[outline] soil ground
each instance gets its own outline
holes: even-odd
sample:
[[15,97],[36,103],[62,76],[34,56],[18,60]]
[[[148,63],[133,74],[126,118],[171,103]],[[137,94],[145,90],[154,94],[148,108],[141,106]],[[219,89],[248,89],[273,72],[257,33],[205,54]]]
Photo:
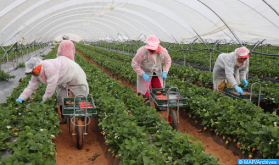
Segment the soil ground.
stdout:
[[[68,131],[67,124],[60,124],[60,125],[59,129],[63,132],[59,134],[56,140],[54,140],[54,141],[56,145],[56,149],[58,156],[56,156],[56,164],[59,165],[109,165],[106,159],[102,149],[100,146],[93,123],[92,121],[91,123],[89,123],[88,131],[88,135],[84,136],[83,148],[79,150],[78,148],[77,150],[77,140],[76,136],[72,136],[73,123],[72,125],[71,123],[71,132]],[[92,159],[95,155],[96,154],[101,154],[93,161],[88,159]],[[60,108],[58,105],[58,107],[60,113]],[[59,117],[61,120],[61,113]],[[71,97],[71,93],[69,96]]]
[[[199,139],[203,144],[203,148],[205,148],[205,153],[210,154],[211,154],[217,158],[219,158],[219,162],[218,163],[226,165],[237,165],[238,159],[240,159],[240,157],[234,155],[231,151],[220,145],[215,142],[214,141],[211,137],[207,137],[201,133],[201,130],[199,130],[194,127],[184,118],[180,115],[179,118],[178,130],[182,133],[185,134],[189,133],[192,137],[197,138],[201,138]],[[103,70],[103,72],[115,79],[115,80],[120,81],[123,86],[128,86],[133,89],[133,90],[136,95],[137,91],[136,88],[136,84],[132,84],[127,82],[127,81],[120,79],[116,76],[112,76],[114,75],[109,71],[100,66],[92,60],[86,57],[80,52],[77,50],[78,53],[83,56],[86,60],[95,65],[99,68]],[[164,120],[168,119],[167,118],[167,112],[165,111],[158,111],[157,113],[161,115]],[[152,107],[155,108],[154,102],[152,102]]]

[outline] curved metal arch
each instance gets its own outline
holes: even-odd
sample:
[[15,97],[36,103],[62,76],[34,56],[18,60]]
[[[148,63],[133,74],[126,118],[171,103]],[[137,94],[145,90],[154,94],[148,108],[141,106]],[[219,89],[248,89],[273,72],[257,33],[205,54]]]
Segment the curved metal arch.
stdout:
[[[69,17],[73,17],[72,16],[68,16],[63,18],[62,18],[59,20],[57,20],[51,24],[49,24],[42,29],[39,30],[38,33],[46,33],[54,28],[56,28],[58,26],[66,24],[69,22],[71,22],[75,23],[76,21],[77,19],[79,23],[85,22],[83,21],[85,20],[81,20],[80,18],[73,19],[70,19],[70,21],[66,21],[66,22],[61,20],[66,19]],[[62,24],[57,24],[56,26],[52,25],[56,23],[56,21],[60,21],[64,23]],[[49,30],[45,32],[41,32],[46,29],[50,29]],[[80,25],[76,25],[76,28],[80,27],[78,26]],[[30,31],[27,33],[25,34],[28,34],[30,32],[32,32]],[[52,28],[49,28],[50,27]]]
[[[98,33],[100,32],[96,33],[91,33],[92,29],[97,29],[92,27],[91,27],[87,27],[83,29],[77,29],[80,30],[88,30],[89,32],[84,36],[87,37],[89,36],[87,35],[93,36],[91,35],[98,34],[107,34],[105,33]],[[76,28],[66,27],[58,30],[60,31],[58,32],[62,31],[66,31],[68,29],[72,29],[76,30]],[[51,40],[53,38],[55,38],[55,35],[58,33],[55,33],[50,36]],[[98,28],[96,31],[100,31]]]
[[74,28],[67,28],[65,29],[61,29],[57,31],[51,36],[49,36],[49,39],[53,40],[55,38],[59,35],[65,34],[66,33],[70,33],[75,32],[72,34],[80,34],[81,38],[80,36],[81,39],[85,37],[88,37],[89,33],[85,33],[84,31],[80,29],[81,30],[78,30]]
[[[67,27],[63,27],[62,29],[66,29],[70,26],[65,26]],[[100,25],[101,27],[103,26],[98,24],[97,26],[94,26],[99,28]],[[49,34],[44,34],[44,36],[49,36],[54,34],[47,35]],[[87,27],[87,29],[91,29],[90,28],[92,29],[92,27]],[[102,34],[107,34],[109,32],[106,32]],[[93,32],[90,31],[89,33],[91,34]],[[101,34],[103,33],[99,33],[99,32],[98,30],[98,34]],[[72,27],[76,29],[78,28]],[[58,29],[60,29],[59,27]],[[81,28],[80,30],[82,30]],[[95,33],[96,33],[96,32],[95,31]]]
[[[152,33],[151,30],[141,23],[136,20],[129,17],[126,16],[128,15],[123,15],[118,13],[114,13],[114,15],[120,15],[124,17],[125,17],[131,21],[131,20],[136,22],[142,26],[148,31]],[[24,36],[28,34],[28,33],[32,31],[33,33],[33,29],[37,28],[37,26],[41,26],[39,25],[46,22],[42,21],[41,20],[40,24],[39,24],[35,26],[27,32],[23,34]],[[115,19],[115,18],[120,20],[124,22],[125,19],[119,19],[119,18],[108,15],[105,16],[110,17],[111,17]],[[52,19],[50,18],[54,16],[52,16],[50,17],[45,19],[45,20],[50,19]],[[69,10],[71,11],[74,9]],[[46,26],[41,25],[44,27]],[[65,11],[68,12],[70,11]],[[63,13],[65,13],[64,11]],[[60,12],[59,14],[61,14]],[[130,26],[132,26],[131,24]]]
[[[166,33],[170,38],[171,40],[172,38],[172,36],[161,26],[159,26],[160,30],[161,28],[164,33],[165,31],[165,35]],[[177,21],[173,21],[175,22],[179,25],[183,27],[180,22],[179,24]],[[137,6],[139,6],[139,5],[135,3],[130,3]],[[168,18],[170,17],[166,14],[163,15]],[[149,20],[149,22],[154,22],[154,20]],[[182,22],[183,22],[189,26],[186,22],[185,23],[183,19]],[[135,11],[131,11],[130,9],[130,13],[132,12],[136,12]],[[186,30],[189,32],[188,29],[183,28]],[[147,7],[145,6],[141,6],[145,8]],[[163,8],[165,7],[161,6],[159,7]],[[85,4],[84,2],[83,6]],[[59,5],[61,5],[60,3]],[[158,12],[157,10],[156,12]],[[142,14],[141,12],[140,14]],[[175,13],[174,15],[176,15]],[[171,20],[173,20],[172,18]],[[157,26],[158,28],[158,25]]]
[[[68,5],[68,7],[77,5],[75,4],[70,4],[72,5]],[[85,5],[88,3],[83,3],[80,5]],[[101,3],[101,1],[99,2],[93,2],[96,3]],[[57,7],[56,10],[57,10],[61,9]],[[21,30],[19,31],[25,30],[23,29],[27,27],[25,27]],[[87,2],[91,4],[93,3],[91,2]],[[62,5],[63,3],[59,4],[57,5]],[[30,19],[28,20],[30,20],[34,19],[32,18]],[[44,14],[42,17],[45,16]],[[50,10],[52,9],[47,9]],[[27,12],[28,13],[31,11]],[[11,38],[10,36],[9,38]],[[52,10],[52,12],[53,12],[53,11]],[[47,15],[47,14],[46,13],[46,15]],[[21,15],[21,17],[22,17],[22,16]]]
[[216,24],[206,16],[194,9],[188,5],[184,3],[178,2],[180,1],[174,0],[177,2],[184,5],[185,6],[193,11],[194,11],[203,17],[208,20],[221,31],[230,38],[232,38],[230,36],[219,27],[216,25],[218,24]]
[[16,1],[12,3],[9,4],[9,6],[7,6],[1,11],[0,12],[0,18],[5,15],[11,11],[15,8],[19,6],[24,3],[26,3],[24,2],[28,0],[22,0],[20,1]]
[[[77,31],[76,36],[78,34],[80,38],[84,38],[82,37],[87,36],[91,33],[87,32],[85,32],[85,31],[80,29],[76,30],[78,29],[68,27],[68,29],[74,29],[75,31],[76,33]],[[42,37],[41,40],[52,40],[56,37],[49,36],[47,37]],[[37,37],[32,37],[32,41],[33,40]],[[66,29],[62,29],[60,30],[64,30]]]
[[114,13],[114,15],[121,15],[122,17],[126,17],[131,20],[137,23],[142,26],[146,29],[148,29],[146,30],[152,33],[152,31],[147,27],[143,24],[135,19],[133,19],[129,17],[126,15],[125,15],[118,13]]
[[[154,8],[149,8],[153,10],[152,11],[156,12],[156,13],[164,15],[165,17],[171,20],[179,25],[183,28],[188,32],[193,35],[190,31],[183,26],[181,25],[183,24],[179,23],[179,21],[184,22],[186,24],[191,27],[189,24],[188,24],[176,14],[169,10],[163,6],[161,6],[157,4],[154,4],[159,6],[160,6],[160,7],[165,9],[169,11],[168,12],[160,13],[158,10],[160,9],[156,10],[152,9]],[[158,27],[162,27],[160,28],[163,29],[162,31],[169,36],[172,41],[174,37],[170,34],[161,26]],[[171,17],[170,18],[169,13],[171,13],[176,16],[178,17],[176,19],[180,19],[178,22],[178,20],[177,21]],[[132,4],[133,5],[138,6],[140,6],[144,8],[145,6],[140,5],[135,3],[136,4]],[[145,20],[149,19],[149,16],[146,16],[142,18],[145,18]],[[131,12],[131,13],[134,12],[136,12],[134,11],[129,9],[125,9],[127,10]],[[154,20],[152,21],[150,20],[149,22],[154,22]],[[147,3],[151,3],[153,2],[149,2]],[[151,4],[148,6],[152,6]],[[139,12],[136,11],[138,14]],[[160,25],[162,24],[157,23]],[[130,4],[128,4],[130,5],[132,5]],[[122,7],[121,9],[123,9]],[[142,14],[141,12],[140,14]],[[165,14],[166,13],[168,14]]]
[[[93,23],[94,21],[99,22],[99,20],[102,20],[103,23],[108,25],[109,27],[109,22],[111,24],[115,26],[113,27],[117,26],[121,28],[119,29],[122,29],[126,32],[131,34],[127,29],[122,26],[119,25],[109,20],[101,19],[99,18],[98,20],[94,20]],[[65,19],[69,18],[67,17],[73,17],[71,16],[66,16]],[[52,23],[55,23],[57,21],[58,21],[60,20],[56,20],[55,22]],[[47,26],[51,26],[51,24],[50,24]],[[61,18],[61,20],[63,19],[65,18]],[[73,20],[75,19],[71,19],[71,21]],[[90,24],[92,21],[89,22]],[[77,15],[76,15],[74,16],[79,16]],[[80,19],[79,17],[78,19]],[[83,21],[82,19],[81,21]],[[107,21],[108,23],[106,23]]]
[[[37,7],[39,6],[36,4],[42,4],[42,5],[46,3],[47,2],[39,1],[37,3],[31,6],[26,10],[25,10],[18,15],[17,16],[16,18],[15,18],[6,25],[0,33],[7,29],[8,28],[18,20],[22,18],[21,17],[33,10]],[[19,2],[17,1],[13,3]],[[21,2],[20,6],[22,4]],[[17,4],[16,8],[18,6]],[[28,0],[24,0],[26,1]],[[47,0],[49,1],[51,0]]]
[[[69,21],[63,24],[60,24],[56,26],[54,26],[46,32],[45,33],[46,36],[50,31],[51,33],[52,29],[54,29],[60,26],[61,26],[74,22],[83,22],[81,20],[79,21]],[[102,25],[105,26],[113,31],[114,29],[104,24]],[[115,31],[117,32],[116,29]],[[101,24],[100,22],[99,24]],[[77,28],[78,28],[78,27],[77,26]]]
[[[53,34],[57,32],[59,29],[59,32],[61,30],[65,30],[71,28],[71,29],[75,29],[79,31],[84,31],[85,33],[85,37],[92,34],[93,29],[89,30],[87,29],[89,28],[84,29],[86,28],[82,29],[79,29],[75,27],[71,26],[64,26],[66,27],[57,28],[58,30],[52,31],[51,31],[48,33],[43,34],[42,37],[53,36]],[[51,37],[53,38],[49,38],[52,39],[56,37]]]
[[[78,33],[79,38],[82,39],[85,37],[89,37],[88,36],[92,37],[93,35],[90,33],[83,31],[85,30],[79,29],[77,31],[77,29],[69,27],[66,28],[57,30],[57,31],[50,36],[48,36],[47,41],[48,39],[50,40],[54,40],[58,36],[60,35],[72,33],[72,34],[77,35]],[[89,29],[85,29],[88,31],[89,31]]]
[[[51,15],[51,16],[46,18],[43,20],[42,20],[38,23],[33,26],[32,25],[32,29],[31,27],[27,33],[26,31],[27,34],[29,31],[32,31],[36,29],[37,28],[41,29],[40,25],[41,26],[45,27],[45,24],[49,24],[48,20],[49,22],[50,19],[54,19],[52,18],[60,15],[58,14],[66,14],[68,12],[73,12],[72,8],[71,10],[64,11],[58,12],[60,13],[55,13],[55,15]],[[77,11],[79,10],[74,10]],[[57,21],[56,19],[55,21]]]
[[243,46],[236,34],[234,32],[227,24],[216,12],[203,2],[200,0],[198,0],[198,1],[209,9],[217,16],[218,16],[219,19],[223,22],[233,35],[239,43],[242,47]]
[[[140,29],[137,28],[133,25],[123,19],[123,20],[116,17],[109,15],[107,15],[105,16],[113,19],[116,19],[128,25],[137,31]],[[62,19],[66,19],[68,17],[73,17],[71,15],[67,15],[69,16],[63,17],[61,19],[57,20],[56,20],[53,22],[51,23],[53,24],[58,21],[62,20]],[[36,33],[39,33],[46,28],[48,27],[44,26],[44,28],[40,28],[40,30]],[[80,15],[86,14],[84,13],[80,13]],[[30,32],[31,31],[33,30],[33,28],[28,31]],[[92,11],[88,11],[86,12],[90,12]],[[50,25],[49,25],[47,26],[52,26]],[[27,35],[28,33],[28,32],[26,33]],[[76,15],[75,15],[74,16],[78,16]]]
[[267,5],[279,16],[279,14],[276,9],[275,9],[268,3],[264,0],[261,0]]
[[[130,32],[128,31],[126,30],[126,32]],[[147,30],[150,31],[150,29]],[[30,31],[31,30],[27,31],[30,32]],[[110,15],[105,15],[108,16]],[[72,9],[71,8],[71,10],[72,10]],[[66,12],[67,12],[67,11],[66,10]],[[51,15],[51,17],[52,17],[52,16]],[[47,17],[47,19],[48,19],[48,18]],[[132,19],[132,18],[131,17],[131,19]],[[32,30],[32,32],[33,32],[33,31]],[[26,33],[25,34],[26,36]]]
[[[278,29],[279,29],[279,27],[275,24],[269,19],[265,16],[250,6],[240,0],[237,0],[249,8],[254,11],[258,14],[264,18]],[[271,6],[270,5],[270,7],[271,7]],[[273,9],[273,11],[274,11],[274,10]]]
[[[67,19],[69,17],[73,17],[71,15],[67,15],[67,16],[61,18],[61,19],[53,21],[52,24],[48,24],[48,26],[46,26],[42,29],[41,29],[36,33],[40,33],[40,31],[41,31],[46,28],[47,28],[58,21],[60,21],[64,19]],[[105,21],[102,22],[108,21],[106,22],[108,22],[117,26],[118,26],[128,33],[132,34],[129,32],[129,31],[121,26],[120,27],[117,23],[116,25],[115,23],[108,20],[100,19]],[[29,33],[30,32],[32,31],[30,29],[28,32],[23,35],[25,35]],[[85,15],[83,14],[76,14],[75,16],[81,15]],[[54,28],[53,26],[52,28]]]
[[[53,17],[55,16],[51,16],[51,17],[49,17],[45,19],[46,21],[41,21],[40,23],[33,26],[32,27],[32,28],[28,30],[28,31],[23,34],[24,36],[27,35],[29,34],[27,33],[34,33],[32,32],[37,31],[37,29],[39,29],[38,33],[40,33],[41,30],[50,25],[49,24],[47,21],[48,20],[53,18],[52,17]],[[55,14],[56,17],[58,14]]]

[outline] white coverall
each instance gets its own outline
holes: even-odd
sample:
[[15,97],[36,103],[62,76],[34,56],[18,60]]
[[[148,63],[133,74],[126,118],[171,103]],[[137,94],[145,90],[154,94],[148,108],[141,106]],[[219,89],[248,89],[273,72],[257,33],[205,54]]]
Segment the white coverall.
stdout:
[[[223,53],[219,55],[215,63],[213,70],[213,81],[214,89],[216,90],[220,84],[221,83],[224,81],[228,81],[231,85],[232,86],[235,84],[239,85],[240,84],[240,80],[244,79],[242,78],[246,79],[246,75],[248,71],[249,62],[249,58],[244,62],[242,66],[238,67],[237,65],[236,52],[231,52],[233,53]],[[234,77],[235,75],[236,79]]]
[[[47,85],[45,93],[43,96],[43,102],[48,98],[52,97],[56,89],[58,100],[58,104],[61,105],[63,104],[63,98],[67,96],[66,86],[72,91],[74,95],[82,94],[87,96],[89,92],[88,84],[86,79],[86,75],[82,68],[75,62],[64,56],[61,56],[54,59],[45,60],[41,62],[42,66],[39,76],[32,76],[31,80],[30,80],[28,85],[20,96],[24,100],[30,97],[32,93],[36,90],[40,83],[41,82]],[[68,86],[70,84],[85,84],[86,86],[72,86]]]

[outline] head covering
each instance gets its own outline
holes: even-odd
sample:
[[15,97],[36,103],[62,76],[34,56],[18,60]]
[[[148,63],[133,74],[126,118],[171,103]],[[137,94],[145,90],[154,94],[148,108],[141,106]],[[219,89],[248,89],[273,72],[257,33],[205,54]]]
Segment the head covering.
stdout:
[[35,68],[40,65],[40,63],[43,61],[37,57],[33,57],[31,58],[27,61],[25,63],[25,74],[31,74],[34,68]]
[[41,72],[42,64],[40,64],[40,65],[34,68],[32,72],[32,73],[39,74]]
[[148,36],[145,42],[146,44],[145,49],[153,50],[157,50],[160,42],[158,38],[154,35],[149,35],[151,36]]
[[69,40],[69,36],[65,35],[63,35],[62,39],[65,40]]
[[249,58],[249,55],[250,51],[245,47],[241,47],[236,49],[236,53],[241,57],[239,58]]

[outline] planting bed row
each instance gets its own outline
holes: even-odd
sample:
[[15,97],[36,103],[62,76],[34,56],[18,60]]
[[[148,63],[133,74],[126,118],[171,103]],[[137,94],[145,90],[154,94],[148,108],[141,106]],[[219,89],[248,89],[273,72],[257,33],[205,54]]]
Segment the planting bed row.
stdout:
[[[252,53],[250,53],[250,64],[249,71],[254,75],[272,76],[278,79],[279,75],[279,67],[278,63],[279,54],[278,53],[279,51],[278,47],[272,47],[262,46],[257,48],[253,51],[264,53],[274,54],[278,54],[277,56],[269,56]],[[186,61],[192,63],[199,65],[208,66],[209,68],[210,62],[210,50],[205,50],[208,49],[204,44],[194,44],[189,47],[185,54]],[[169,53],[173,60],[178,61],[184,61],[184,51],[180,48],[186,49],[190,45],[186,44],[171,44],[173,45],[163,43],[162,46],[168,48]],[[135,53],[140,46],[145,45],[142,43],[138,43],[138,46],[130,46],[130,44],[125,44],[123,49],[123,45],[119,45],[111,44],[98,44],[98,46],[109,48],[115,48],[120,51],[133,52]],[[214,49],[225,53],[229,53],[235,51],[235,49],[241,47],[238,45],[218,45]],[[220,53],[212,50],[211,55],[212,55],[211,60],[211,67],[213,67],[217,58]],[[250,50],[254,47],[247,45],[245,46]],[[215,45],[213,44],[208,44],[208,47],[211,48]]]
[[[167,81],[171,86],[175,86],[180,89],[182,96],[186,97],[189,105],[184,112],[198,123],[198,120],[202,119],[202,124],[205,130],[211,130],[226,139],[227,143],[234,142],[239,142],[238,148],[244,153],[244,157],[248,154],[253,157],[257,154],[254,153],[260,152],[262,157],[267,158],[272,158],[277,157],[278,149],[277,145],[279,141],[277,136],[278,130],[277,124],[279,120],[278,116],[276,114],[264,113],[262,109],[257,107],[248,101],[230,99],[226,96],[217,94],[216,92],[212,92],[212,90],[201,87],[198,87],[187,81],[182,80],[178,77],[169,76]],[[85,48],[84,50],[80,50],[89,57],[93,59],[100,65],[107,67],[101,62],[98,63],[98,60],[106,61],[105,64],[114,63],[115,59],[109,59],[105,56]],[[126,67],[127,71],[132,67]]]
[[[148,107],[143,103],[143,99],[135,94],[134,93],[131,88],[122,86],[118,81],[116,81],[95,66],[91,64],[81,57],[76,55],[75,59],[82,67],[86,73],[89,84],[90,92],[93,96],[97,107],[99,109],[97,118],[99,127],[105,140],[104,144],[109,146],[109,152],[111,152],[113,156],[121,160],[120,164],[185,164],[186,161],[190,164],[217,164],[217,160],[211,155],[205,154],[203,149],[199,143],[198,147],[195,143],[187,141],[191,139],[195,141],[190,135],[184,135],[179,132],[175,131],[157,114],[155,109]],[[111,64],[100,60],[99,58],[99,63],[104,62],[103,65],[107,65]],[[76,48],[82,51],[77,45]]]
[[[40,103],[45,90],[46,85],[40,85],[38,88],[30,98],[21,104],[15,101],[19,96],[28,84],[28,83],[32,76],[26,76],[22,81],[17,88],[15,88],[11,96],[7,98],[6,102],[0,104],[0,147],[1,153],[8,154],[12,154],[11,155],[3,157],[0,164],[15,164],[20,165],[31,164],[43,164],[41,165],[55,164],[54,156],[56,155],[55,144],[51,141],[60,133],[59,126],[59,122],[57,112],[55,96],[42,103]],[[45,58],[55,58],[57,49],[53,49]]]
[[[198,84],[196,85],[205,87],[213,89],[212,88],[213,84],[212,79],[213,76],[211,72],[203,71],[198,70],[200,69],[196,69],[191,66],[182,66],[172,65],[168,74],[171,75],[176,76],[182,80],[188,80],[193,83]],[[261,107],[265,109],[266,111],[271,112],[272,112],[279,107],[279,90],[277,90],[279,86],[279,83],[273,84],[272,82],[268,81],[260,81],[258,77],[256,76],[252,79],[248,79],[249,85],[248,83],[248,88],[250,88],[253,83],[257,82],[261,84],[261,92],[265,94],[266,94],[267,100],[261,103]],[[91,47],[84,45],[80,45],[82,46],[107,56],[124,62],[129,62],[130,64],[133,57],[133,56],[120,53],[102,49],[100,48]],[[254,86],[253,91],[258,92],[259,88],[258,86]],[[243,87],[242,83],[240,86]]]

